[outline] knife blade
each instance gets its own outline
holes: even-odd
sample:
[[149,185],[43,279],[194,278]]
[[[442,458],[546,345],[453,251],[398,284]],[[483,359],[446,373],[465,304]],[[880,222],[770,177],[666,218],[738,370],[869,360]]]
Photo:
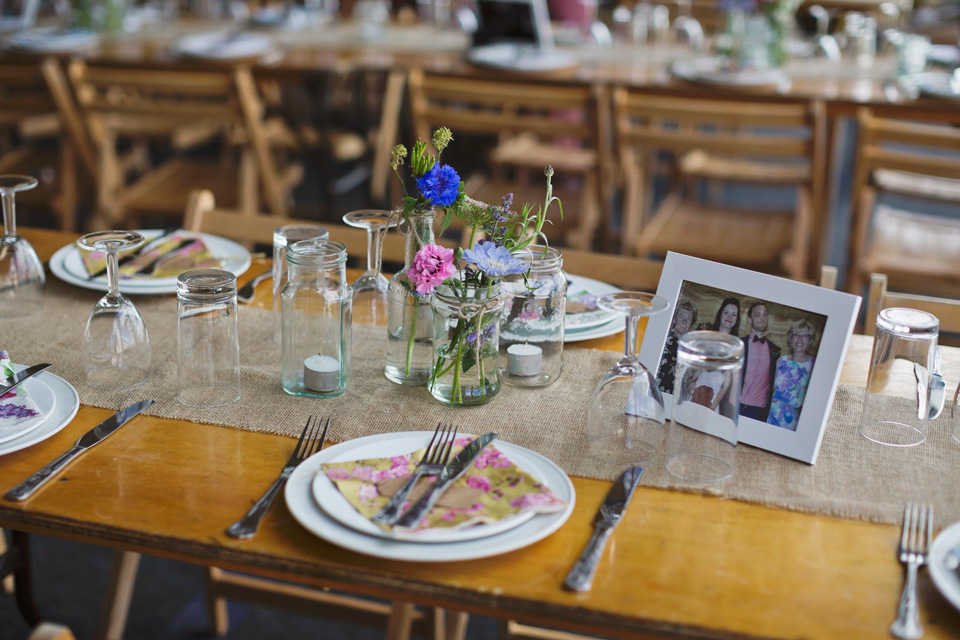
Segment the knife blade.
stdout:
[[6,499],[21,501],[26,499],[77,455],[82,452],[100,442],[153,403],[153,400],[145,400],[140,402],[127,406],[80,437],[73,446],[60,456],[39,470],[22,483],[7,492]]
[[642,466],[633,466],[625,470],[612,486],[595,516],[593,534],[565,579],[563,587],[575,591],[587,591],[591,588],[593,578],[607,541],[614,528],[619,524],[641,476],[644,470]]
[[241,287],[237,292],[238,301],[244,303],[248,303],[252,301],[257,285],[264,280],[268,278],[272,278],[272,268],[258,275]]
[[[125,256],[118,258],[118,268],[124,266],[128,263],[153,250],[157,246],[161,245],[166,238],[179,230],[176,228],[164,229],[160,235],[149,241],[144,244],[139,248],[130,252]],[[104,266],[99,270],[87,276],[88,280],[106,275],[108,267]]]
[[146,264],[134,271],[131,275],[152,275],[156,270],[160,262],[189,245],[196,242],[196,238],[184,238],[178,242],[176,246],[169,250],[163,252],[159,255],[153,258]]
[[10,391],[27,379],[51,366],[49,363],[40,363],[28,367],[3,380],[7,381],[0,388],[0,396]]
[[467,445],[444,467],[433,486],[413,505],[398,519],[394,526],[400,528],[411,529],[415,528],[444,492],[472,466],[475,460],[485,447],[497,437],[497,433],[489,432],[476,438]]
[[929,419],[933,420],[940,416],[944,407],[945,401],[945,393],[946,385],[941,373],[942,361],[942,352],[941,347],[937,346],[935,352],[933,372],[931,380],[929,411]]

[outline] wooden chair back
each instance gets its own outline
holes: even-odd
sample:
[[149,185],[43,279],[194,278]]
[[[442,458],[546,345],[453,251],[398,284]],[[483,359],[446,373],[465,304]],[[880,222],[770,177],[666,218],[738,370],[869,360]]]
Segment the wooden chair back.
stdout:
[[[656,95],[620,87],[612,92],[615,140],[622,178],[625,182],[624,239],[628,249],[640,253],[659,249],[654,237],[666,229],[656,225],[650,228],[646,212],[651,209],[648,184],[659,167],[658,159],[665,152],[674,158],[666,167],[673,186],[669,199],[691,198],[696,189],[687,188],[699,182],[797,186],[799,190],[788,238],[777,237],[790,245],[784,269],[794,278],[813,276],[812,264],[818,264],[820,239],[813,237],[813,229],[819,229],[825,176],[826,129],[823,104],[815,102],[789,102],[760,97],[738,100]],[[744,247],[763,240],[748,235],[762,226],[744,223],[742,236],[709,239],[719,252],[727,250],[732,261]],[[705,256],[715,259],[726,259],[723,255]]]
[[940,322],[940,333],[960,333],[960,300],[945,298],[893,292],[888,290],[888,280],[886,274],[871,274],[864,330],[865,335],[875,335],[875,320],[879,312],[884,308],[897,307],[904,307],[925,311],[937,317]]
[[515,193],[515,202],[536,204],[543,201],[544,185],[543,169],[549,163],[556,172],[555,193],[566,177],[582,179],[582,185],[574,194],[560,193],[568,210],[578,212],[576,221],[571,220],[562,230],[576,224],[570,235],[578,248],[588,248],[597,227],[607,216],[605,138],[602,134],[601,93],[599,89],[582,83],[566,83],[554,80],[508,79],[466,74],[446,75],[412,68],[407,78],[415,137],[430,143],[433,130],[441,126],[449,127],[455,139],[461,134],[488,136],[496,142],[488,158],[488,167],[483,176],[470,177],[470,196],[495,203],[508,192]]

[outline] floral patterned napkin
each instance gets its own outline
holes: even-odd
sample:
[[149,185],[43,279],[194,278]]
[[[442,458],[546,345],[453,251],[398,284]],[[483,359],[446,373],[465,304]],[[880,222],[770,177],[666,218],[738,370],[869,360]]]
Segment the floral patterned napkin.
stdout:
[[[26,423],[43,417],[42,413],[22,384],[12,390],[0,396],[0,432],[8,428]],[[0,350],[0,384],[15,373],[7,350]]]
[[[120,278],[141,279],[151,279],[175,277],[187,270],[221,266],[221,261],[216,259],[201,237],[179,231],[152,240],[139,250],[139,255],[119,267]],[[105,263],[104,253],[81,251],[81,257],[88,274],[93,274],[103,270]],[[122,252],[119,256],[121,260],[131,252]],[[148,273],[137,273],[145,267]],[[155,263],[157,268],[152,268]]]
[[[420,524],[416,531],[421,532],[433,528],[464,528],[485,523],[491,523],[531,509],[538,513],[548,513],[562,510],[566,503],[548,488],[537,481],[529,474],[516,466],[494,445],[490,445],[481,452],[471,469],[448,489]],[[356,510],[368,519],[378,512],[412,474],[417,462],[424,456],[425,448],[408,454],[387,458],[359,460],[324,464],[321,469]],[[430,477],[420,481],[408,501],[408,507],[425,491],[436,478]],[[468,444],[473,438],[464,437],[455,439],[454,454]],[[387,531],[391,528],[387,525],[379,525]]]

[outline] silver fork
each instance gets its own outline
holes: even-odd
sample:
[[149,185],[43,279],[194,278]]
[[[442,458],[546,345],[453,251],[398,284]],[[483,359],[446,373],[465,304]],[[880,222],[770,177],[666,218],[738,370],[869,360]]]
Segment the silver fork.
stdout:
[[916,589],[916,581],[918,568],[926,564],[928,550],[931,542],[933,523],[933,507],[929,504],[906,503],[904,514],[901,539],[898,552],[900,562],[907,566],[907,576],[899,604],[897,618],[890,628],[890,633],[895,637],[904,640],[919,640],[923,634],[923,629],[919,622]]
[[279,491],[298,464],[321,449],[325,440],[330,422],[330,418],[321,419],[316,416],[310,416],[301,434],[294,451],[275,482],[241,519],[227,528],[226,532],[229,536],[237,538],[247,538],[253,536],[256,531],[261,520],[269,508]]
[[423,456],[411,476],[406,482],[379,512],[370,519],[377,523],[392,525],[401,517],[401,509],[418,480],[425,475],[439,475],[443,468],[449,460],[453,443],[459,429],[451,424],[443,425],[439,422]]

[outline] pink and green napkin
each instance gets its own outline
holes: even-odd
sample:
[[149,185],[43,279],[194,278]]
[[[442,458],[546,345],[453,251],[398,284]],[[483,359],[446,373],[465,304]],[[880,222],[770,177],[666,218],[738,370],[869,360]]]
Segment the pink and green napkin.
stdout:
[[[121,265],[119,269],[120,278],[137,279],[151,279],[175,277],[188,270],[221,266],[221,261],[216,259],[201,237],[178,231],[148,242],[146,246],[134,251],[139,252],[134,259]],[[105,255],[100,252],[90,252],[81,250],[81,255],[86,272],[91,275],[102,271],[105,266]],[[118,255],[121,260],[131,252],[123,252]],[[147,267],[148,273],[137,273]],[[151,267],[156,261],[156,268]]]
[[[0,396],[0,432],[7,428],[19,425],[42,417],[42,413],[25,388],[23,384]],[[0,385],[4,384],[7,379],[15,373],[8,352],[0,349]]]

